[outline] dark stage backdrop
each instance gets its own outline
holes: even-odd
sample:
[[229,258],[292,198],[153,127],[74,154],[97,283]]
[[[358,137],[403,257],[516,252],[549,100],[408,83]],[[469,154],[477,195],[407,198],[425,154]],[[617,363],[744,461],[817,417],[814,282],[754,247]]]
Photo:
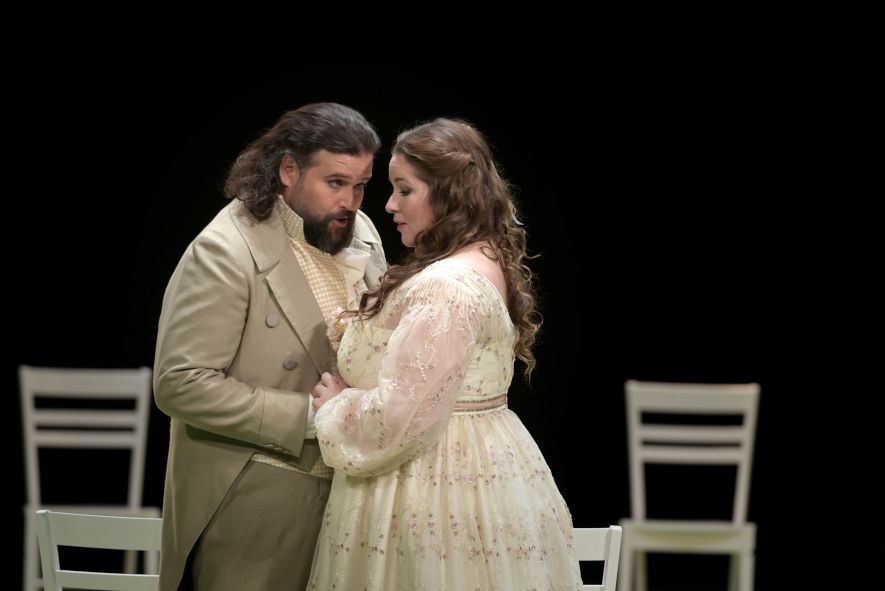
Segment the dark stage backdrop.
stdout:
[[[386,174],[389,147],[400,129],[439,115],[467,117],[489,136],[505,174],[516,186],[538,276],[544,325],[537,347],[538,366],[531,387],[515,381],[510,402],[543,450],[578,526],[604,526],[629,514],[623,383],[626,379],[762,383],[761,405],[749,516],[758,526],[757,588],[772,589],[781,572],[806,572],[815,542],[795,528],[807,526],[808,495],[820,495],[828,480],[816,459],[798,451],[804,405],[823,386],[796,376],[812,369],[794,361],[796,291],[788,288],[797,272],[788,235],[793,222],[788,179],[779,177],[785,145],[794,140],[789,88],[775,72],[749,72],[735,55],[722,61],[645,59],[615,62],[565,47],[561,56],[445,56],[419,67],[401,63],[394,53],[341,52],[335,59],[309,54],[287,61],[292,48],[266,43],[247,46],[183,47],[178,54],[148,44],[111,58],[109,48],[59,50],[52,60],[14,67],[19,101],[9,114],[22,162],[8,172],[17,188],[7,195],[11,277],[7,283],[12,331],[2,380],[10,399],[17,399],[16,366],[127,367],[152,365],[158,315],[165,285],[184,248],[225,203],[218,189],[234,157],[285,111],[311,101],[339,101],[360,110],[378,127],[384,142],[363,206],[382,234],[392,262],[404,252],[384,207],[389,191]],[[11,496],[6,519],[13,549],[19,546],[24,486],[18,404],[9,408]],[[169,419],[154,408],[151,418],[144,501],[152,506],[161,504]],[[699,589],[720,581],[718,565],[678,561],[660,566],[661,577],[693,576]],[[687,506],[708,502],[719,493],[687,486],[670,500]],[[825,508],[821,525],[833,526],[843,519],[842,510]],[[103,470],[120,469],[109,463],[92,476],[99,491]],[[550,59],[563,60],[554,75]]]

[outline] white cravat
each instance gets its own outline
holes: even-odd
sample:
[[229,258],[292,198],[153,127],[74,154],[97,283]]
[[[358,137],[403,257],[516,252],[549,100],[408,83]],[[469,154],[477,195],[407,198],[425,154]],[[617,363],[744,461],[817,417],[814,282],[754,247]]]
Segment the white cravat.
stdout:
[[370,258],[370,253],[350,247],[346,247],[332,257],[335,264],[344,277],[345,284],[347,291],[347,309],[355,309],[359,306],[358,297],[365,288],[363,281],[367,265]]

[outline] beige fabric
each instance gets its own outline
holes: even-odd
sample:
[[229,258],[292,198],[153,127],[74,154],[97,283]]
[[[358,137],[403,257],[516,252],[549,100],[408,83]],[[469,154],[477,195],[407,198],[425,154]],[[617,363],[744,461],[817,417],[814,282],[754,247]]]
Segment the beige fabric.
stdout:
[[[207,526],[194,550],[191,573],[195,589],[221,591],[304,589],[309,576],[314,546],[322,521],[323,510],[329,494],[330,482],[301,474],[284,474],[285,486],[277,486],[281,477],[277,469],[251,462],[243,471]],[[264,535],[280,520],[297,524],[277,536]],[[203,548],[210,548],[212,552],[203,552]]]
[[[302,269],[325,320],[327,328],[332,326],[340,312],[347,304],[347,291],[343,275],[331,255],[312,246],[305,241],[302,218],[291,209],[280,196],[277,202],[276,208],[282,220],[289,243]],[[256,453],[251,460],[278,467],[296,471],[301,471],[286,460],[264,454]],[[334,471],[321,462],[316,462],[309,473],[322,478],[331,479]],[[305,437],[315,437],[313,426],[313,413],[309,412]],[[337,374],[336,355],[331,355],[331,371]]]
[[[154,390],[157,406],[172,418],[164,500],[164,521],[161,557],[161,590],[177,589],[188,554],[254,452],[263,449],[309,473],[321,459],[317,445],[304,445],[310,393],[321,372],[330,370],[332,353],[324,317],[289,242],[280,215],[275,209],[269,218],[258,223],[236,199],[223,209],[186,250],[168,284],[160,317],[154,371]],[[384,254],[375,228],[362,212],[358,214],[352,246],[371,254],[365,277],[371,286],[385,270]],[[295,524],[281,517],[274,525],[280,534]],[[283,488],[292,472],[277,470]]]
[[[280,197],[277,202],[277,209],[281,215],[288,239],[326,321],[327,327],[331,327],[347,303],[347,291],[343,277],[331,254],[322,251],[307,243],[304,237],[303,220]],[[337,372],[336,359],[334,355],[331,357],[333,374]]]

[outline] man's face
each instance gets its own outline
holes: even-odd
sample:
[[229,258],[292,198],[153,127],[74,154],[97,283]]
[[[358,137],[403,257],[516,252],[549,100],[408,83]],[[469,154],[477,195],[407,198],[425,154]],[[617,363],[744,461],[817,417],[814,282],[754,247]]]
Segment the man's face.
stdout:
[[308,243],[323,251],[334,254],[350,244],[352,239],[355,217],[363,199],[365,187],[372,175],[373,157],[372,153],[354,156],[321,150],[313,155],[312,162],[308,168],[301,170],[290,156],[285,156],[280,166],[280,177],[284,187],[284,199],[294,212],[303,218],[305,238]]

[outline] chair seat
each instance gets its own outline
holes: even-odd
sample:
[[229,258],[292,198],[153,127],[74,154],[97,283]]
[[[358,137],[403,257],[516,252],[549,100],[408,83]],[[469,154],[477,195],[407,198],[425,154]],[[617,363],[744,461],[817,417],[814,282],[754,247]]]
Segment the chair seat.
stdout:
[[755,546],[756,526],[752,523],[735,524],[730,522],[708,521],[691,522],[671,520],[635,520],[627,518],[619,521],[625,536],[630,536],[631,544],[636,550],[681,553],[716,553],[731,554],[749,550]]
[[38,509],[47,509],[58,512],[73,513],[77,513],[87,511],[91,514],[111,516],[130,517],[161,517],[161,510],[159,507],[147,506],[132,508],[122,505],[101,505],[69,504],[43,504],[39,507],[33,505],[27,504],[22,507],[26,516],[33,515]]

